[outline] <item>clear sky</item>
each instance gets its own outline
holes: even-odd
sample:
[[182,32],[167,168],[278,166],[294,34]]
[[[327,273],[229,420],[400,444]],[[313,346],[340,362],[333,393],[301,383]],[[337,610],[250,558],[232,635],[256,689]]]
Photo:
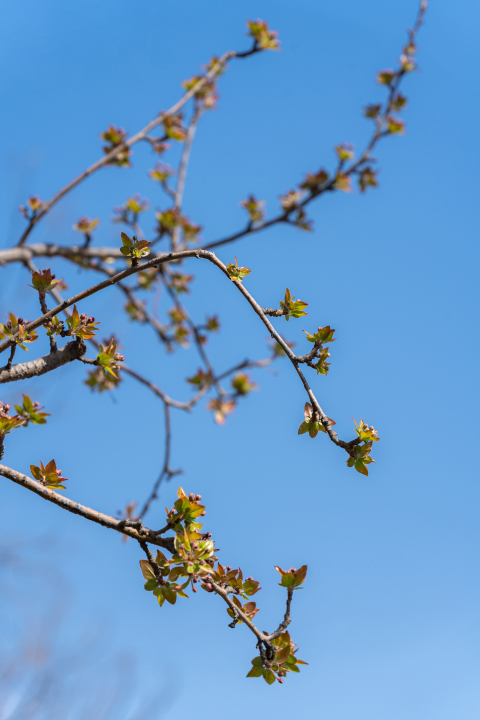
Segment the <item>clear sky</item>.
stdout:
[[[1,542],[27,553],[43,538],[43,560],[58,564],[69,588],[58,641],[68,647],[84,628],[96,628],[110,654],[126,653],[137,663],[137,696],[162,695],[151,718],[256,718],[292,715],[333,720],[477,720],[479,713],[479,624],[478,340],[478,30],[480,10],[477,2],[434,2],[419,38],[419,71],[406,79],[406,136],[391,138],[379,147],[380,187],[363,195],[336,193],[311,206],[313,234],[280,227],[220,250],[219,258],[251,267],[247,285],[263,306],[276,306],[287,286],[309,305],[307,318],[280,325],[285,335],[306,350],[302,330],[328,324],[337,329],[329,376],[311,380],[318,398],[344,438],[353,437],[351,416],[374,424],[380,434],[368,479],[347,468],[344,454],[323,437],[296,436],[305,397],[288,361],[279,361],[275,373],[255,372],[261,390],[242,402],[223,428],[201,406],[190,417],[174,416],[173,467],[183,467],[185,476],[166,485],[149,521],[159,527],[179,485],[202,495],[207,507],[206,528],[213,532],[224,560],[261,580],[259,627],[270,630],[279,622],[285,600],[273,566],[309,565],[305,589],[295,595],[291,633],[309,666],[280,686],[244,678],[256,653],[250,634],[240,625],[232,632],[221,600],[203,594],[161,609],[143,589],[137,545],[64,512],[3,479],[0,483]],[[195,2],[27,0],[2,4],[1,88],[2,104],[1,248],[16,242],[24,223],[16,208],[32,193],[46,199],[101,154],[99,135],[112,122],[134,132],[178,98],[182,83],[215,53],[248,47],[244,20],[261,17],[279,32],[283,50],[235,63],[221,80],[219,109],[204,116],[193,151],[185,201],[186,212],[202,226],[206,243],[243,226],[244,218],[239,202],[253,191],[273,214],[279,198],[308,172],[334,165],[334,146],[343,141],[362,146],[371,130],[360,109],[381,96],[374,74],[395,62],[417,10],[417,0],[315,1],[256,0]],[[110,514],[145,496],[161,462],[162,406],[134,383],[126,381],[115,397],[94,396],[82,384],[86,370],[78,364],[32,382],[4,387],[0,400],[17,402],[21,390],[41,401],[53,415],[47,426],[12,432],[4,462],[25,473],[30,463],[55,458],[69,480],[66,495]],[[69,195],[34,233],[31,240],[70,243],[78,239],[70,226],[83,214],[102,218],[95,242],[117,246],[119,227],[110,222],[113,207],[138,191],[157,208],[166,205],[146,174],[153,161],[147,148],[137,148],[132,169],[107,168]],[[210,344],[217,367],[266,355],[264,326],[216,272],[193,261],[186,267],[197,275],[189,307],[196,318],[219,310],[223,330]],[[122,339],[128,362],[177,397],[190,397],[184,379],[199,367],[193,350],[165,358],[148,329],[128,324]],[[37,315],[23,268],[1,270],[0,314]],[[92,297],[85,309],[112,332],[123,302],[114,290]],[[41,618],[48,598],[36,574],[28,588],[31,617]],[[54,265],[75,291],[91,280],[66,265]],[[86,692],[80,679],[72,695]]]

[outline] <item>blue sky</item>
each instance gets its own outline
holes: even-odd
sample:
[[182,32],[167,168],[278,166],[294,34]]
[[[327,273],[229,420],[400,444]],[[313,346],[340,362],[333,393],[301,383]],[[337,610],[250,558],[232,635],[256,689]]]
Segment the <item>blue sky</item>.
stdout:
[[[59,566],[71,589],[60,639],[67,645],[82,627],[96,626],[110,652],[127,652],[138,661],[138,695],[149,695],[168,680],[170,689],[155,717],[170,718],[193,711],[198,719],[219,717],[227,706],[230,719],[290,713],[333,720],[468,720],[479,717],[479,492],[477,463],[478,275],[477,131],[478,3],[461,3],[433,2],[419,40],[419,71],[406,79],[406,133],[379,146],[380,187],[365,194],[334,194],[311,206],[313,234],[280,227],[219,250],[219,258],[251,267],[247,287],[263,306],[276,306],[287,286],[309,304],[309,317],[280,327],[302,349],[302,330],[329,324],[337,329],[330,374],[311,381],[324,410],[337,421],[340,437],[352,437],[352,416],[375,424],[381,438],[368,479],[347,468],[344,455],[323,437],[296,436],[305,397],[291,367],[280,360],[275,373],[256,372],[260,390],[242,402],[223,428],[216,426],[202,405],[190,416],[174,415],[173,465],[184,469],[181,485],[202,495],[207,507],[206,527],[213,532],[225,561],[262,581],[260,627],[275,628],[285,603],[273,566],[309,565],[306,588],[295,596],[291,632],[309,666],[280,686],[244,678],[256,649],[243,627],[230,630],[221,601],[203,594],[161,610],[143,588],[137,546],[1,481],[2,543],[52,538],[44,558]],[[241,200],[253,191],[274,213],[279,197],[310,171],[334,165],[334,145],[344,141],[362,147],[370,129],[360,109],[381,96],[374,74],[395,62],[417,10],[417,2],[277,0],[169,4],[143,0],[26,3],[3,5],[0,14],[8,33],[0,49],[3,126],[0,247],[12,245],[24,226],[16,208],[32,193],[47,199],[100,154],[99,134],[112,122],[134,132],[178,98],[181,84],[215,53],[247,47],[245,19],[261,17],[279,31],[283,50],[234,63],[221,80],[219,109],[204,116],[193,151],[185,200],[185,211],[202,226],[205,243],[243,226]],[[1,400],[16,402],[21,391],[31,393],[53,414],[47,426],[11,433],[4,462],[20,470],[53,456],[69,479],[66,495],[110,514],[146,494],[161,462],[162,412],[154,397],[127,380],[113,399],[92,394],[82,385],[85,369],[79,365],[19,386],[5,386]],[[147,148],[135,148],[133,169],[108,168],[90,179],[58,205],[32,236],[32,241],[75,242],[72,225],[82,214],[102,218],[95,242],[118,246],[118,227],[110,222],[113,207],[138,191],[156,208],[166,205],[145,173],[154,163]],[[188,267],[197,276],[188,306],[196,319],[219,310],[222,332],[209,343],[219,369],[244,358],[265,357],[264,327],[218,273],[193,261]],[[127,324],[121,335],[127,361],[177,397],[189,398],[185,378],[199,367],[193,350],[165,358],[148,329]],[[22,267],[1,270],[0,314],[37,315]],[[114,290],[91,298],[84,310],[102,320],[104,331],[118,330],[122,301]],[[172,504],[178,482],[171,481],[151,516],[151,525],[163,522],[162,506]],[[60,263],[54,266],[75,291],[91,279]],[[40,617],[46,602],[41,583],[32,578],[32,613]]]

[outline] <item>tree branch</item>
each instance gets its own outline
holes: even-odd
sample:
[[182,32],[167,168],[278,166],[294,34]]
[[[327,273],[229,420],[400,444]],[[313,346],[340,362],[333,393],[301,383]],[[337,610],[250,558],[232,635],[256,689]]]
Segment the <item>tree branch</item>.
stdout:
[[228,51],[215,62],[210,70],[194,84],[190,90],[183,95],[169,110],[162,112],[141,130],[125,142],[115,147],[60,190],[51,200],[47,202],[39,213],[30,220],[29,224],[19,240],[18,247],[23,246],[35,225],[41,220],[58,201],[93,173],[114,160],[120,154],[138,142],[145,139],[149,132],[162,123],[168,117],[174,115],[212,78],[218,74],[219,70],[235,57],[242,58],[254,53],[258,50],[255,48],[247,53],[238,53],[234,51]]
[[283,633],[291,622],[291,618],[290,611],[294,588],[290,587],[287,592],[287,596],[286,609],[283,621],[280,624],[277,630],[268,636],[270,640],[274,639]]
[[[203,250],[185,250],[176,252],[165,253],[153,259],[135,267],[131,267],[104,281],[82,292],[63,302],[35,321],[25,326],[26,333],[35,329],[52,317],[56,315],[77,302],[121,281],[131,275],[151,267],[176,260],[192,257],[199,259],[206,259],[220,269],[224,274],[239,290],[267,328],[270,334],[281,346],[293,365],[302,382],[314,409],[317,413],[321,422],[332,442],[350,452],[352,444],[358,442],[354,440],[348,443],[338,439],[337,435],[330,425],[329,419],[322,409],[302,372],[299,368],[296,356],[281,336],[275,329],[266,316],[261,307],[238,280],[232,279],[225,265],[211,252]],[[9,339],[0,344],[0,353],[9,347],[15,340]]]
[[0,465],[0,475],[29,490],[60,507],[74,514],[79,515],[86,519],[129,536],[138,541],[147,539],[152,544],[165,548],[170,552],[174,552],[173,538],[162,539],[154,531],[142,526],[140,531],[121,520],[116,519],[73,501],[44,486],[31,478],[4,465]]
[[14,365],[9,369],[0,370],[0,384],[26,379],[42,375],[76,359],[80,359],[86,351],[86,347],[83,341],[76,340],[68,343],[61,349],[42,357],[31,361]]

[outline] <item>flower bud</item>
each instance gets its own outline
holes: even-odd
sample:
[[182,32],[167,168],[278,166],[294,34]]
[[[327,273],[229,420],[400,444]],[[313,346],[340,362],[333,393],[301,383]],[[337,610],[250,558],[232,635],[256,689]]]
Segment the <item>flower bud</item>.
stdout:
[[5,404],[4,406],[3,404],[3,411],[7,413],[8,413],[10,409],[10,405],[9,404]]

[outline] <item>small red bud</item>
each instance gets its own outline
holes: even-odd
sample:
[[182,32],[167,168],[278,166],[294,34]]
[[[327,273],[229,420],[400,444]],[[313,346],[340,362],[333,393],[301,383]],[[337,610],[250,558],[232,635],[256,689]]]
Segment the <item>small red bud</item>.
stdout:
[[192,589],[195,594],[197,592],[197,588],[193,587]]
[[10,409],[11,406],[9,404],[5,404],[4,406],[3,404],[3,411],[8,413]]

